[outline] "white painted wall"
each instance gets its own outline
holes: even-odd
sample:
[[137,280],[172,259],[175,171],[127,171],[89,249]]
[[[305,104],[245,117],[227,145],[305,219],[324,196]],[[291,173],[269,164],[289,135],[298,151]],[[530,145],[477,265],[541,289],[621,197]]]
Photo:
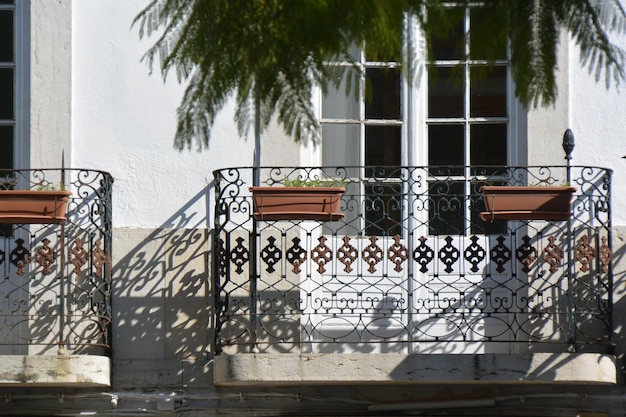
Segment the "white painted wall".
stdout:
[[[139,61],[153,40],[139,40],[137,28],[131,28],[132,20],[149,0],[101,1],[72,1],[72,114],[72,166],[98,168],[111,172],[115,176],[114,199],[114,227],[155,227],[172,225],[168,219],[178,213],[210,183],[212,170],[220,167],[252,165],[254,138],[240,139],[232,119],[232,108],[227,108],[217,121],[209,150],[199,153],[195,150],[178,152],[172,146],[176,122],[175,113],[183,90],[172,75],[165,84],[157,70],[150,76],[146,65]],[[626,152],[625,88],[606,90],[603,83],[596,83],[586,70],[580,68],[577,50],[571,46],[562,49],[559,100],[553,109],[532,112],[529,116],[529,163],[564,164],[560,143],[564,128],[573,129],[577,141],[573,163],[579,165],[600,165],[615,169],[613,196],[613,207],[624,207],[626,203],[626,159],[620,159]],[[290,143],[286,149],[283,141],[288,139],[277,129],[270,129],[262,157],[264,165],[296,164],[298,159],[297,147]],[[626,224],[626,214],[614,209],[614,224]],[[206,204],[196,203],[192,211],[206,218]],[[617,40],[626,48],[626,41],[623,37]]]
[[[587,69],[580,69],[578,49],[572,49],[569,65],[570,69],[570,111],[570,127],[575,135],[576,145],[573,155],[573,164],[580,165],[602,166],[613,169],[612,195],[613,225],[626,225],[626,217],[626,159],[621,159],[626,153],[626,83],[616,88],[613,82],[611,89],[606,88],[603,77],[600,82],[596,83],[593,74],[589,74]],[[614,37],[614,41],[626,50],[626,36]]]
[[[148,4],[148,0],[98,1],[72,1],[72,166],[101,169],[111,172],[115,179],[113,216],[115,227],[157,227],[161,226],[194,227],[199,219],[206,218],[207,202],[201,198],[193,199],[208,186],[214,169],[228,166],[251,165],[254,141],[239,138],[232,117],[232,110],[226,109],[215,125],[209,150],[197,152],[195,148],[179,152],[172,147],[176,124],[176,110],[184,89],[177,84],[175,74],[170,75],[165,85],[157,68],[151,76],[146,64],[139,61],[154,39],[140,41],[137,27],[131,28],[133,18]],[[180,218],[189,219],[193,214],[194,219],[187,224],[180,224]],[[193,207],[185,207],[193,200]]]

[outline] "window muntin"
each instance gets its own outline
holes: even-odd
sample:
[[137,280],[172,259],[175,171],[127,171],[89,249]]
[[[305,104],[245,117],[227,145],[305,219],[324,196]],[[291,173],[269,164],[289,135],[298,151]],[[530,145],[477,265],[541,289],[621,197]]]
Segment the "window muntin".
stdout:
[[[509,157],[509,117],[510,85],[506,46],[487,51],[472,37],[471,26],[481,24],[485,17],[479,8],[450,8],[449,13],[457,13],[459,23],[446,37],[430,39],[433,60],[426,67],[426,97],[423,115],[426,128],[423,135],[405,125],[407,116],[421,120],[409,101],[424,95],[424,91],[413,91],[421,87],[420,83],[405,84],[397,62],[367,61],[363,52],[355,53],[364,75],[351,95],[345,95],[347,82],[355,82],[357,71],[349,70],[343,83],[322,97],[322,164],[328,166],[365,166],[364,177],[372,183],[361,190],[366,200],[373,195],[378,208],[364,211],[365,229],[379,235],[391,235],[402,228],[397,227],[408,215],[401,213],[402,202],[392,195],[401,191],[400,178],[394,179],[395,170],[389,169],[385,182],[380,180],[387,172],[379,170],[377,178],[370,166],[397,166],[409,161],[423,159],[432,175],[427,184],[429,230],[434,235],[495,232],[492,227],[472,221],[482,209],[477,198],[479,184],[471,177],[479,172],[494,174],[494,169],[474,169],[470,166],[506,165]],[[424,155],[406,155],[405,152],[418,152],[424,148]],[[334,66],[350,66],[348,62],[332,62]],[[418,141],[426,142],[425,147],[417,146]],[[444,176],[437,167],[444,167]]]
[[[397,175],[397,170],[384,168],[375,171],[367,167],[400,166],[402,162],[403,123],[402,75],[397,61],[385,62],[367,60],[364,50],[354,54],[361,71],[348,68],[350,64],[346,62],[334,62],[328,65],[337,67],[342,66],[347,69],[342,84],[331,89],[322,98],[322,163],[326,166],[365,166],[364,172],[354,173],[365,179],[359,190],[355,190],[356,194],[365,197],[358,213],[350,213],[359,218],[348,220],[364,222],[357,228],[367,234],[382,235],[392,235],[401,232],[401,214],[398,196],[400,184]],[[351,96],[345,94],[347,83],[357,83],[353,87]]]
[[[484,24],[486,17],[480,7],[452,8],[450,13],[463,13],[459,17],[460,24],[451,31],[447,37],[430,39],[435,60],[428,66],[428,108],[426,121],[428,132],[428,161],[432,178],[429,182],[429,198],[431,205],[429,216],[430,230],[435,234],[466,234],[498,232],[495,226],[483,226],[471,219],[477,219],[477,212],[484,210],[475,198],[479,191],[471,184],[473,176],[479,171],[471,167],[490,165],[506,165],[508,160],[509,110],[510,89],[506,46],[488,52],[480,41],[472,38],[472,25]],[[483,168],[482,172],[493,174],[492,170]],[[466,168],[449,169],[453,165]],[[443,186],[445,181],[450,182],[449,186]],[[444,172],[447,178],[442,180]]]

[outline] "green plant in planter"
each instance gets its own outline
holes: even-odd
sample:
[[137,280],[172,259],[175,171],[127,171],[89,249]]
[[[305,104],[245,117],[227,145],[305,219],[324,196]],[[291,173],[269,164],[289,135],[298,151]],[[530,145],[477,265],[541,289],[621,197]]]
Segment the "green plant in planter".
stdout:
[[59,189],[53,184],[51,183],[43,185],[44,184],[40,185],[36,188],[36,191],[65,191],[65,185],[62,181],[59,185]]
[[344,187],[346,182],[342,179],[333,179],[323,180],[319,179],[311,180],[295,179],[291,179],[285,178],[282,182],[285,186],[290,187]]

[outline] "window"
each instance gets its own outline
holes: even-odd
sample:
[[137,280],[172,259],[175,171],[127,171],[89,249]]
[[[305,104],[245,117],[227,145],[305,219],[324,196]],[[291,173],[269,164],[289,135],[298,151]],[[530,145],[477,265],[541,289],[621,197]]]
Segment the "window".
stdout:
[[[428,162],[432,177],[429,186],[433,202],[429,215],[431,226],[438,234],[461,234],[468,229],[470,233],[499,232],[502,225],[484,224],[476,219],[482,208],[474,196],[479,194],[480,175],[494,175],[494,170],[488,165],[506,165],[508,160],[509,128],[509,80],[506,44],[494,52],[495,58],[488,62],[480,44],[472,40],[472,26],[488,24],[483,18],[480,8],[469,8],[451,9],[450,13],[460,13],[460,23],[446,38],[430,39],[434,60],[428,67],[428,101],[427,120]],[[459,204],[449,204],[452,199]]]
[[15,47],[15,6],[12,0],[0,0],[0,90],[2,93],[0,95],[0,146],[2,150],[0,153],[0,169],[6,169],[13,168],[14,160],[15,110],[15,76],[16,70]]
[[[9,0],[0,0],[0,150],[0,169],[11,169],[19,166],[25,167],[28,160],[26,153],[28,133],[28,100],[22,99],[28,96],[28,81],[29,77],[28,66],[28,21],[29,15],[28,2]],[[12,232],[10,225],[0,225],[0,236],[10,236]]]
[[[397,171],[390,167],[403,165],[402,144],[404,135],[404,123],[402,93],[403,84],[398,61],[385,62],[377,61],[372,57],[367,56],[367,52],[355,48],[354,55],[364,76],[359,78],[356,70],[348,70],[343,84],[323,97],[322,110],[323,137],[322,156],[323,164],[329,166],[364,166],[363,172],[354,172],[355,176],[366,179],[362,190],[355,190],[357,194],[367,196],[363,209],[362,220],[365,224],[359,229],[370,235],[392,235],[400,233],[400,205],[397,199],[401,186]],[[355,94],[346,97],[345,93],[346,83],[356,83]],[[350,65],[345,62],[338,62],[330,65]]]
[[[362,69],[362,78],[358,77],[355,70],[349,70],[342,85],[330,90],[322,99],[322,164],[326,166],[365,166],[358,175],[366,184],[359,192],[364,201],[362,217],[364,234],[393,236],[402,232],[407,214],[400,198],[403,185],[398,171],[391,167],[403,165],[427,166],[428,183],[423,192],[426,197],[427,219],[419,221],[428,224],[429,233],[437,235],[456,235],[499,232],[500,225],[481,224],[476,218],[483,209],[479,204],[480,176],[497,174],[489,165],[504,165],[511,162],[510,142],[512,135],[510,125],[511,93],[512,89],[508,69],[506,44],[487,60],[487,54],[471,36],[471,26],[485,24],[479,7],[450,8],[450,13],[458,13],[459,25],[444,38],[428,39],[434,54],[422,78],[410,84],[404,80],[398,62],[381,62],[367,56],[367,50],[354,49],[353,55]],[[345,95],[346,84],[354,81],[358,87],[349,96]],[[348,66],[347,62],[332,62],[334,66]],[[373,166],[385,166],[375,170]]]

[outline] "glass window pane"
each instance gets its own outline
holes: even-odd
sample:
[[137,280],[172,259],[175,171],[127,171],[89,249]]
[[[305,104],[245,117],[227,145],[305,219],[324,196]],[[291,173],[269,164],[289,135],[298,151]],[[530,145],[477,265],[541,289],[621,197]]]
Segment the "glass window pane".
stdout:
[[[429,166],[436,166],[445,167],[446,171],[446,175],[463,175],[463,168],[450,168],[453,166],[460,166],[464,165],[464,156],[465,152],[464,143],[464,128],[462,124],[450,125],[428,125],[428,150]],[[431,172],[435,175],[440,175],[440,173],[434,172],[431,167]]]
[[475,124],[470,126],[470,164],[473,166],[488,165],[507,165],[507,126],[504,122],[499,124]]
[[391,236],[402,233],[401,214],[402,210],[401,189],[401,184],[378,183],[366,185],[365,190],[366,197],[364,202],[365,218],[365,231],[366,235]]
[[365,164],[368,166],[396,166],[401,165],[401,126],[365,126]]
[[429,183],[429,225],[430,233],[436,235],[454,235],[463,234],[465,222],[465,184],[461,181],[433,181]]
[[322,161],[324,166],[356,166],[361,165],[359,158],[359,144],[360,140],[359,131],[359,126],[355,124],[324,124],[322,130],[323,145],[322,148]]
[[[356,71],[352,69],[346,69],[341,84],[337,87],[329,86],[327,93],[322,97],[322,117],[329,119],[346,119],[359,120],[358,83],[358,75]],[[346,95],[347,88],[350,88],[350,94]],[[342,70],[338,66],[337,70]]]
[[[472,67],[470,70],[471,74],[470,99],[470,112],[472,117],[507,117],[507,70],[505,66],[498,66],[496,67]],[[490,71],[485,75],[479,73]]]
[[366,87],[366,91],[365,114],[367,119],[386,119],[397,120],[401,119],[400,98],[400,79],[401,75],[399,69],[379,68],[367,68],[366,73],[367,80]]
[[459,60],[463,58],[464,52],[464,24],[465,8],[450,8],[443,11],[440,9],[429,12],[428,17],[434,27],[450,27],[446,34],[438,36],[434,36],[429,39],[434,60]]
[[13,155],[14,151],[13,130],[14,132],[13,126],[0,125],[0,169],[9,169],[13,168]]
[[14,94],[13,69],[9,68],[0,68],[0,119],[13,120],[14,116]]
[[432,118],[455,117],[462,117],[464,114],[464,84],[461,77],[454,73],[459,70],[452,67],[430,67],[428,73],[429,78],[428,107],[428,117]]
[[[494,24],[506,24],[496,20],[496,18],[489,13],[489,9],[479,8],[470,8],[470,57],[475,60],[484,60],[488,59],[493,60],[497,59],[502,60],[506,59],[507,55],[507,39],[505,35],[496,40],[493,35],[502,33],[506,35],[507,31],[491,30],[484,30],[485,26],[486,28],[493,28]],[[479,31],[472,28],[479,28],[484,29]],[[490,39],[484,39],[484,36],[488,36]]]
[[9,10],[0,10],[0,62],[14,62],[13,29],[14,31],[13,22],[13,12]]

